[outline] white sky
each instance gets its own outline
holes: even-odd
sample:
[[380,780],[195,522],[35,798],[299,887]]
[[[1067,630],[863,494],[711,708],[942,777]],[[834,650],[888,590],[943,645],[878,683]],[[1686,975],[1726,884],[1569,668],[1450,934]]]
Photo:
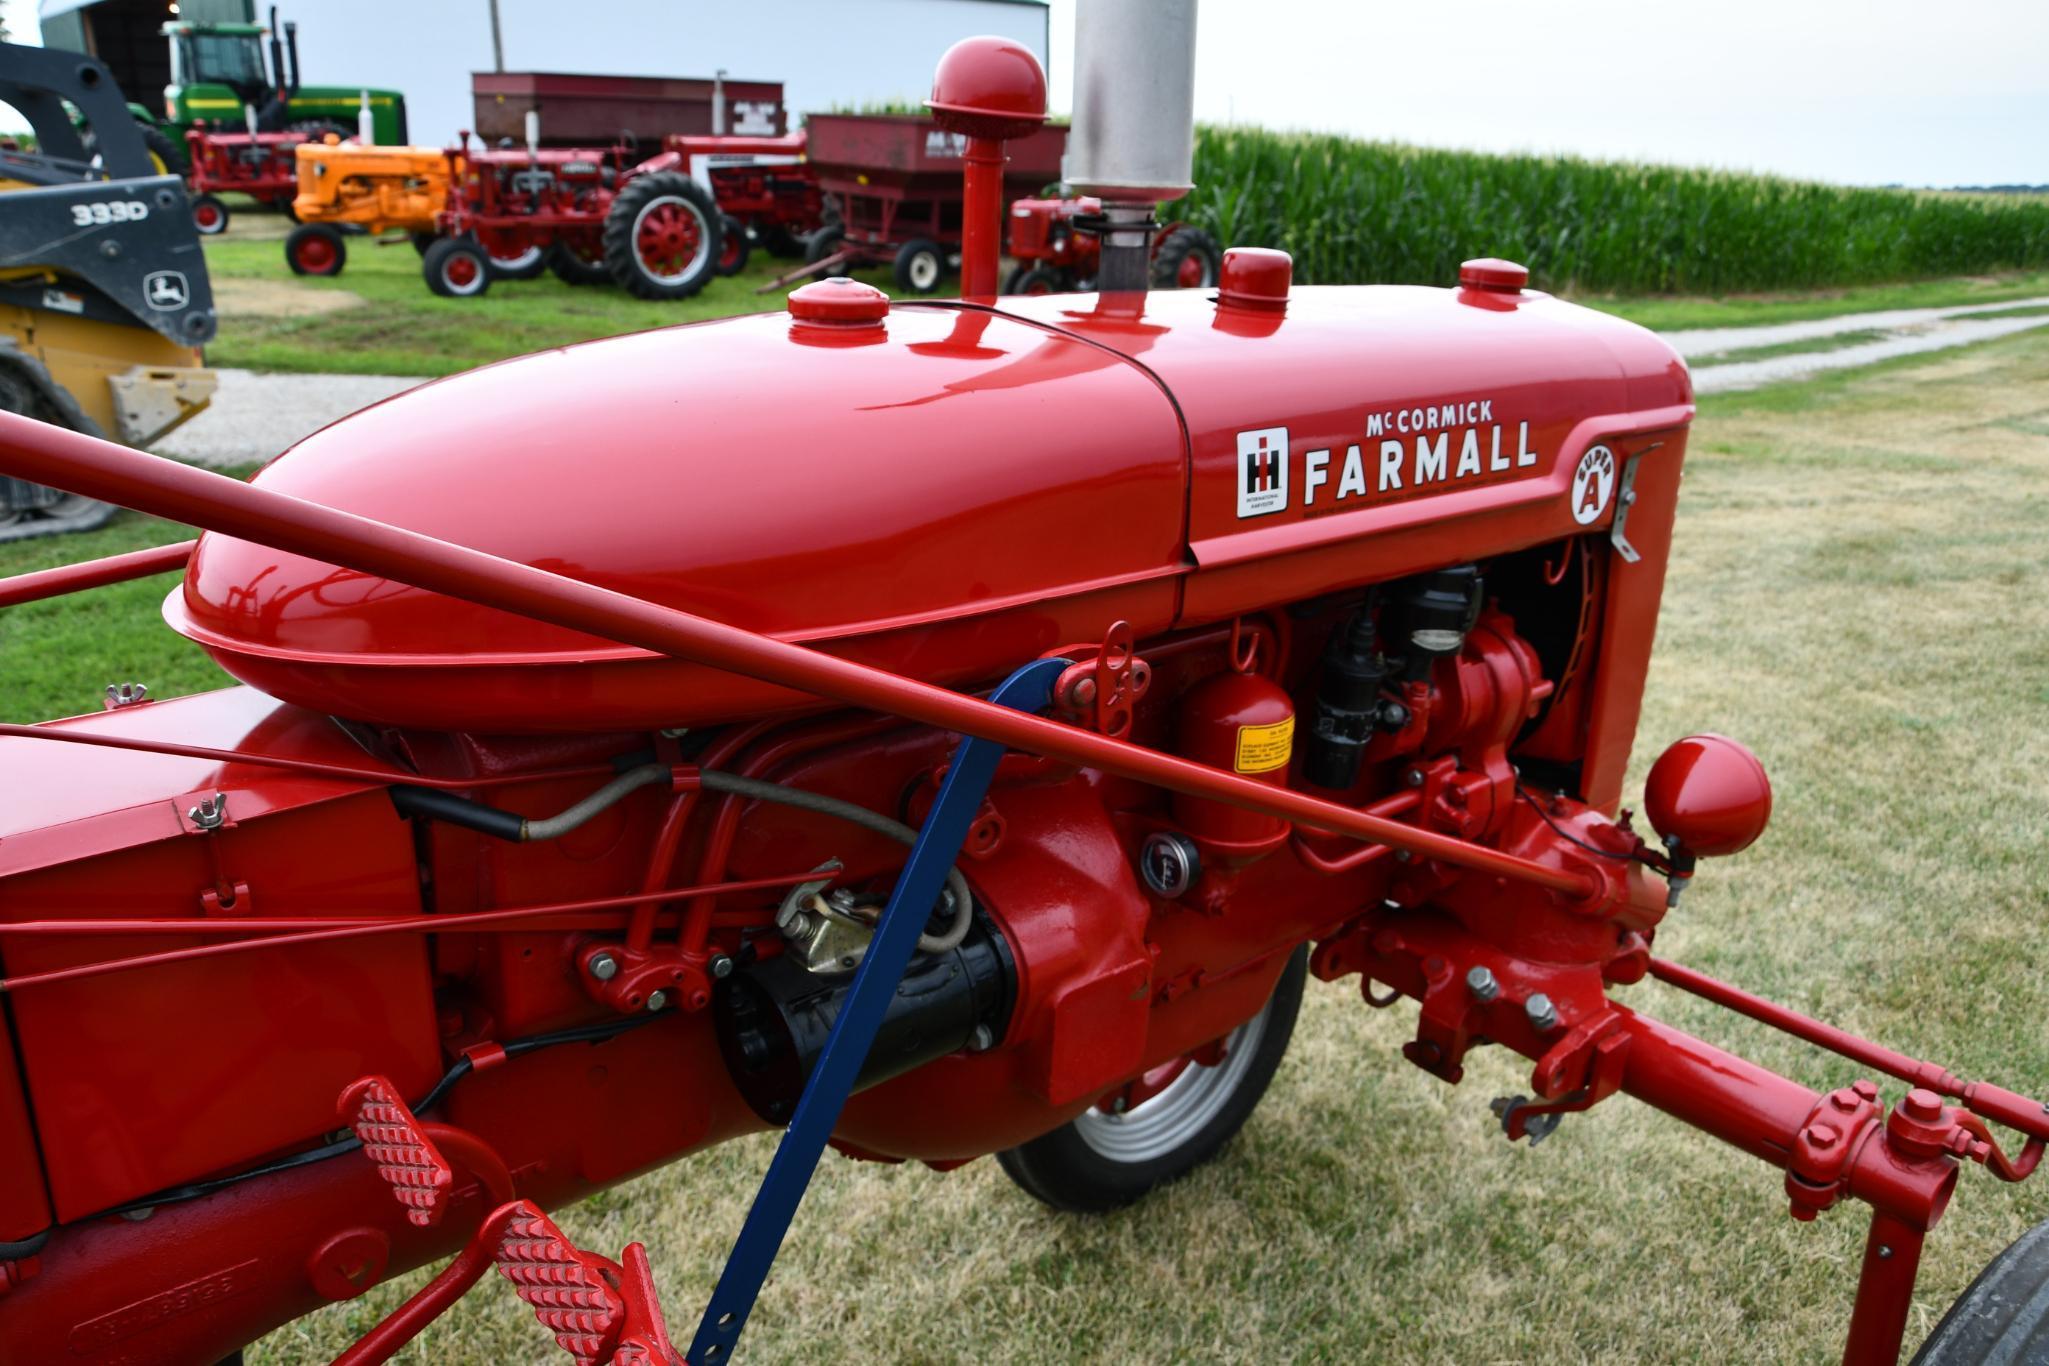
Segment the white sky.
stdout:
[[[1554,152],[1762,170],[1859,184],[2049,183],[2049,0],[1724,0],[1708,5],[1659,0],[1486,0],[1458,5],[1415,0],[1201,0],[1197,87],[1198,117],[1345,132],[1439,146]],[[1052,65],[1055,108],[1069,107],[1075,0],[1052,0]],[[0,9],[18,37],[35,34],[35,0],[0,0]],[[577,5],[577,22],[601,22],[604,0]],[[432,0],[437,3],[482,6],[485,0]],[[851,23],[861,0],[845,0]]]

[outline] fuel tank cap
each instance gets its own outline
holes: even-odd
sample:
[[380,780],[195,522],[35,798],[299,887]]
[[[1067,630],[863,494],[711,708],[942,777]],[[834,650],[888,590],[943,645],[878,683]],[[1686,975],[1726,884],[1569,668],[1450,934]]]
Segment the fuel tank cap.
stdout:
[[790,294],[787,301],[788,312],[796,320],[809,323],[848,325],[878,325],[886,318],[890,305],[889,295],[874,286],[844,277],[831,277],[805,285]]
[[1219,301],[1224,304],[1263,309],[1285,308],[1289,295],[1292,277],[1292,259],[1286,251],[1253,247],[1234,247],[1224,251],[1219,277]]
[[1529,275],[1528,268],[1518,263],[1498,258],[1477,258],[1462,262],[1459,274],[1459,284],[1465,287],[1503,293],[1518,293],[1527,286]]

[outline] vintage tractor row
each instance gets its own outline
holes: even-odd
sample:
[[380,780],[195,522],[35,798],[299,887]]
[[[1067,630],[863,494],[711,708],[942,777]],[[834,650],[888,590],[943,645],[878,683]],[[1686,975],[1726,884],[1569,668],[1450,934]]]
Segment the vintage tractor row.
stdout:
[[[1018,262],[1003,283],[1004,294],[1047,294],[1092,289],[1100,262],[1101,199],[1089,197],[1031,197],[1013,201],[1008,214],[1009,253]],[[1192,224],[1172,222],[1160,226],[1152,241],[1149,281],[1154,288],[1215,288],[1219,278],[1222,252],[1213,236]]]
[[[1626,1093],[1774,1168],[1795,1219],[1862,1203],[1872,1215],[1844,1356],[1859,1366],[1898,1355],[1924,1244],[1970,1164],[2017,1182],[2049,1146],[2049,1109],[1757,998],[1658,955],[1657,932],[1693,879],[1764,832],[1773,796],[1756,757],[1718,735],[1681,738],[1649,770],[1640,830],[1621,809],[1695,410],[1687,367],[1650,331],[1536,292],[1512,262],[1472,260],[1441,290],[1295,286],[1285,253],[1235,248],[1212,291],[1148,292],[1154,207],[1189,188],[1194,0],[1078,6],[1075,187],[1103,201],[1096,295],[1002,296],[1003,145],[1044,121],[1044,72],[1019,44],[971,38],[942,59],[930,104],[962,139],[961,300],[896,304],[868,284],[828,278],[767,313],[565,347],[425,385],[311,435],[246,483],[0,413],[0,473],[201,527],[198,540],[0,583],[0,606],[183,568],[163,615],[239,685],[167,701],[115,686],[100,713],[0,731],[0,1156],[0,1342],[13,1359],[204,1363],[407,1268],[452,1259],[340,1359],[386,1362],[493,1269],[578,1363],[725,1363],[751,1315],[823,1150],[950,1170],[992,1153],[1025,1194],[1065,1211],[1122,1205],[1210,1160],[1238,1131],[1276,1074],[1307,980],[1350,981],[1372,1007],[1414,1001],[1407,1062],[1452,1085],[1483,1046],[1527,1057],[1531,1092],[1496,1105],[1511,1142]],[[641,1244],[614,1257],[575,1244],[545,1212],[685,1154],[761,1130],[782,1136],[695,1327],[672,1340]],[[1871,1079],[1819,1093],[1646,1014],[1645,979],[1713,1001],[1904,1083],[1890,1102]],[[2049,1272],[2030,1234],[1934,1335],[1934,1362],[2023,1361],[2049,1321]]]
[[428,288],[450,298],[482,294],[494,279],[527,279],[548,269],[571,284],[616,282],[643,298],[670,299],[692,296],[711,278],[743,269],[756,237],[772,250],[791,251],[820,221],[823,201],[804,161],[804,137],[670,136],[658,154],[641,161],[626,141],[602,148],[544,148],[531,136],[527,147],[474,148],[468,135],[445,153],[423,148],[363,148],[329,142],[297,148],[295,212],[302,224],[286,240],[286,260],[297,274],[333,275],[345,268],[348,231],[407,234],[421,249]]

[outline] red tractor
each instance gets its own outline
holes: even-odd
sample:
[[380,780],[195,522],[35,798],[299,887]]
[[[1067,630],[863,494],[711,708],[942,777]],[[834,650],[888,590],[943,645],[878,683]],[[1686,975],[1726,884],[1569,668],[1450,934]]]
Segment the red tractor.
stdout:
[[219,195],[230,191],[249,195],[267,207],[288,211],[297,190],[296,148],[318,136],[311,130],[271,132],[226,132],[213,130],[202,122],[185,133],[188,166],[187,179],[194,225],[203,236],[225,233],[231,213]]
[[[1100,239],[1096,230],[1103,202],[1094,197],[1030,197],[1013,201],[1008,212],[1009,254],[1018,261],[1003,283],[1004,294],[1047,294],[1092,289],[1100,260]],[[1215,288],[1219,277],[1222,254],[1213,236],[1192,224],[1169,222],[1155,233],[1150,260],[1150,282],[1153,288]]]
[[[1872,1210],[1847,1359],[1889,1361],[1900,1349],[1922,1244],[1970,1163],[2018,1181],[2049,1143],[2043,1103],[1883,1048],[1659,957],[1655,934],[1690,880],[1759,837],[1772,793],[1750,752],[1720,736],[1682,738],[1650,769],[1641,830],[1620,814],[1694,407],[1686,366],[1651,332],[1530,290],[1519,266],[1479,259],[1439,290],[1296,286],[1281,252],[1227,252],[1216,291],[1145,293],[1152,205],[1186,187],[1194,2],[1080,7],[1076,183],[1106,201],[1099,296],[996,298],[1002,146],[1043,119],[1043,75],[1017,44],[971,38],[942,60],[931,104],[967,141],[962,301],[902,304],[843,278],[807,286],[776,314],[639,333],[508,362],[424,386],[316,432],[246,483],[0,413],[0,474],[199,525],[198,541],[0,582],[8,604],[185,567],[164,615],[238,685],[168,701],[119,687],[100,714],[0,729],[10,780],[0,791],[0,1155],[0,1341],[16,1361],[215,1362],[287,1320],[416,1265],[452,1259],[341,1360],[385,1362],[493,1267],[580,1363],[730,1360],[822,1150],[949,1169],[992,1153],[1026,1194],[1066,1211],[1129,1203],[1213,1157],[1258,1103],[1286,1047],[1306,982],[1350,980],[1373,1006],[1415,1001],[1408,1062],[1450,1085],[1482,1046],[1528,1058],[1532,1092],[1496,1105],[1507,1139],[1537,1141],[1565,1116],[1628,1094],[1779,1169],[1796,1218],[1859,1201]],[[613,1257],[573,1243],[546,1212],[669,1160],[764,1129],[781,1139],[703,1312],[672,1339],[639,1243]],[[1652,1018],[1630,988],[1651,976],[1904,1081],[1819,1093]],[[2027,1242],[1965,1307],[1970,1331],[2036,1331],[2049,1309]],[[1993,1360],[1943,1327],[1941,1362]]]

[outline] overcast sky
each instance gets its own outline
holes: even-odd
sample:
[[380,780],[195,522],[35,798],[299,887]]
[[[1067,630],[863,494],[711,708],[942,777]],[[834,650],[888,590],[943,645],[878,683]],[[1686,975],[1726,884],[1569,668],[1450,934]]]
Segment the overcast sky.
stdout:
[[[1653,0],[1487,0],[1459,5],[1418,0],[1200,0],[1198,117],[1335,131],[1441,146],[1557,152],[1760,170],[1865,184],[2049,183],[2049,0],[1727,0],[1705,5]],[[1074,0],[1052,0],[1052,66],[1055,108],[1070,106]],[[0,0],[12,31],[34,33],[35,0]],[[599,20],[605,0],[574,6],[578,22]],[[335,0],[293,0],[301,18]],[[711,0],[676,0],[680,22],[694,5]],[[758,6],[764,23],[774,23],[772,3]],[[482,8],[486,0],[431,0]],[[850,24],[861,0],[844,0]]]

